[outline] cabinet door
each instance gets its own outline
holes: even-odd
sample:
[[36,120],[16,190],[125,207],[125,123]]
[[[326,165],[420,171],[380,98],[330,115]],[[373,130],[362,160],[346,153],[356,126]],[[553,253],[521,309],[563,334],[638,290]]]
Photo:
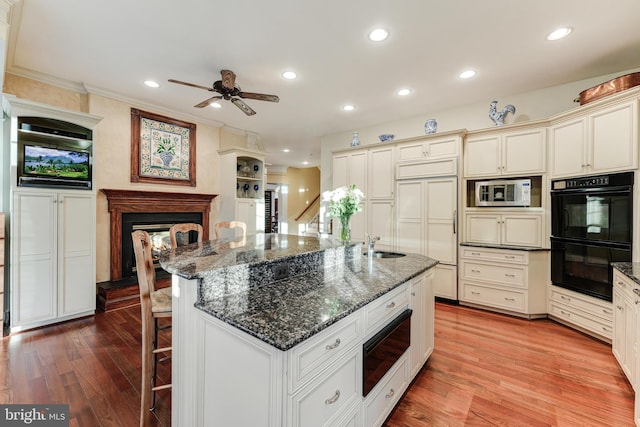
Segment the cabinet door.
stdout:
[[589,164],[594,172],[624,170],[637,167],[637,150],[638,140],[636,112],[636,101],[628,103],[607,109],[589,116],[590,147],[589,158]]
[[425,181],[426,193],[426,205],[424,209],[426,226],[426,246],[427,250],[426,255],[443,263],[455,264],[457,257],[456,224],[455,226],[457,203],[457,178],[445,178],[443,179],[431,179]]
[[398,145],[398,162],[408,161],[421,160],[425,158],[426,156],[425,148],[423,142],[414,142],[410,143],[403,143]]
[[343,186],[346,186],[348,183],[348,171],[349,155],[344,154],[334,156],[333,161],[333,189]]
[[362,191],[364,192],[366,198],[368,198],[367,175],[367,152],[365,151],[355,153],[351,153],[349,161],[349,172],[347,185],[354,185]]
[[502,230],[501,235],[501,243],[505,245],[523,246],[542,247],[542,219],[541,215],[534,215],[530,214],[524,215],[510,215],[504,215],[501,219]]
[[420,254],[424,254],[423,221],[423,208],[424,204],[423,181],[399,181],[396,188],[397,200],[397,207],[396,211],[397,219],[397,247],[399,251]]
[[393,198],[394,192],[394,147],[384,147],[369,150],[368,168],[369,177],[368,194],[365,195],[369,199],[389,199]]
[[375,248],[382,250],[394,250],[394,204],[392,200],[373,200],[368,203],[367,217],[368,215],[368,233],[372,236],[379,236],[380,240],[376,243]]
[[552,177],[569,176],[583,173],[587,162],[585,150],[586,138],[586,118],[582,117],[566,122],[555,125],[550,128],[550,172]]
[[[238,199],[236,203],[237,207],[236,211],[237,213],[237,220],[244,222],[247,226],[247,235],[256,234],[257,226],[257,204],[255,200],[242,200]],[[229,237],[233,236],[233,230],[225,230],[221,231],[223,235],[218,237]],[[264,219],[260,222],[264,225]],[[235,230],[236,234],[241,231]]]
[[533,129],[527,131],[503,135],[502,152],[502,174],[521,174],[544,173],[546,166],[546,154],[545,133],[545,129]]
[[413,311],[411,318],[411,343],[409,356],[410,368],[410,379],[415,376],[422,366],[425,352],[424,331],[426,327],[425,314],[425,307],[424,286],[425,278],[422,276],[412,281],[411,288],[411,307]]
[[500,137],[497,135],[491,136],[479,137],[467,140],[465,144],[464,164],[465,170],[465,177],[470,177],[496,175],[501,174],[500,153]]
[[57,201],[55,194],[51,193],[27,193],[15,192],[13,201],[12,222],[12,281],[11,292],[12,296],[11,319],[12,327],[23,325],[33,322],[45,321],[56,317],[56,245],[56,213],[54,208]]
[[453,300],[458,300],[457,283],[457,265],[452,265],[442,264],[438,263],[434,269],[435,271],[433,282],[433,292],[435,296]]
[[618,362],[621,367],[626,366],[625,354],[626,356],[625,345],[626,332],[625,329],[626,324],[625,321],[625,307],[624,298],[621,290],[614,286],[613,293],[613,305],[614,309],[613,322],[613,326],[612,351]]
[[[367,226],[368,223],[367,220],[369,213],[367,210],[367,202],[361,202],[360,207],[361,205],[362,210],[351,217],[351,240],[354,242],[366,242]],[[334,228],[336,224],[340,227],[340,223],[339,219],[335,219],[334,224]]]
[[500,215],[494,214],[466,214],[466,240],[469,242],[491,244],[500,244],[501,240],[501,219]]
[[58,194],[58,316],[61,317],[95,309],[95,261],[94,257],[95,239],[94,219],[95,215],[95,196],[79,193]]

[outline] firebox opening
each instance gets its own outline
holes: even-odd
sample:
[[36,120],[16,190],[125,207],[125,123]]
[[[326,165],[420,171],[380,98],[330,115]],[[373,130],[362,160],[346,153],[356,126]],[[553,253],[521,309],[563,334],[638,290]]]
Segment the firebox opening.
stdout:
[[[161,268],[158,261],[161,252],[171,248],[169,233],[169,229],[172,225],[180,223],[197,223],[202,225],[202,214],[198,212],[183,212],[169,213],[123,213],[122,218],[122,278],[130,277],[136,274],[135,259],[131,234],[134,230],[144,230],[149,233],[153,245],[152,250],[152,254],[156,270]],[[196,241],[196,237],[195,233],[189,233],[187,241],[179,243],[191,243]],[[186,234],[182,238],[186,240]]]

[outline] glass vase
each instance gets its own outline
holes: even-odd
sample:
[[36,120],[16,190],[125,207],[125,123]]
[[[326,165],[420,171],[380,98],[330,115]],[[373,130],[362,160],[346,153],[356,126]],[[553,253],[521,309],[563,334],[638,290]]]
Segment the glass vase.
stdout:
[[350,216],[341,216],[340,219],[341,227],[339,237],[339,241],[343,243],[349,243],[351,239]]

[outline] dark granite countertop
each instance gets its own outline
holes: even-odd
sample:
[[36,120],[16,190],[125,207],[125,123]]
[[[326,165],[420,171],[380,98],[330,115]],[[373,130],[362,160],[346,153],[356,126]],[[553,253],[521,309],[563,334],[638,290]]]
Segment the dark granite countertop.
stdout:
[[[195,244],[161,255],[161,265],[168,271],[189,279],[199,278],[199,296],[195,307],[283,351],[291,348],[366,305],[372,301],[436,265],[437,261],[421,255],[411,254],[398,258],[368,258],[362,255],[361,244],[342,246],[331,240],[289,235],[264,235],[248,236],[244,246],[228,247],[235,239],[224,239]],[[268,277],[274,265],[284,259],[288,261],[291,274],[288,278],[276,281]],[[249,265],[257,271],[247,272]],[[250,252],[251,256],[242,255]],[[242,269],[233,268],[239,265]]]
[[470,242],[462,242],[459,246],[477,247],[482,248],[503,249],[508,250],[533,251],[548,251],[551,249],[547,248],[526,246],[500,245],[496,244],[485,244]]
[[640,262],[615,262],[611,263],[612,267],[618,270],[636,283],[640,285]]

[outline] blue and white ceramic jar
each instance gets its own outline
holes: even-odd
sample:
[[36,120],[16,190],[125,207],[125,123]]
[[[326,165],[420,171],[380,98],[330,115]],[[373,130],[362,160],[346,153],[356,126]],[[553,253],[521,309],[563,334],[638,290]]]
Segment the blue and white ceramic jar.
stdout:
[[437,129],[437,123],[435,119],[427,119],[424,126],[425,134],[432,134],[436,133]]

